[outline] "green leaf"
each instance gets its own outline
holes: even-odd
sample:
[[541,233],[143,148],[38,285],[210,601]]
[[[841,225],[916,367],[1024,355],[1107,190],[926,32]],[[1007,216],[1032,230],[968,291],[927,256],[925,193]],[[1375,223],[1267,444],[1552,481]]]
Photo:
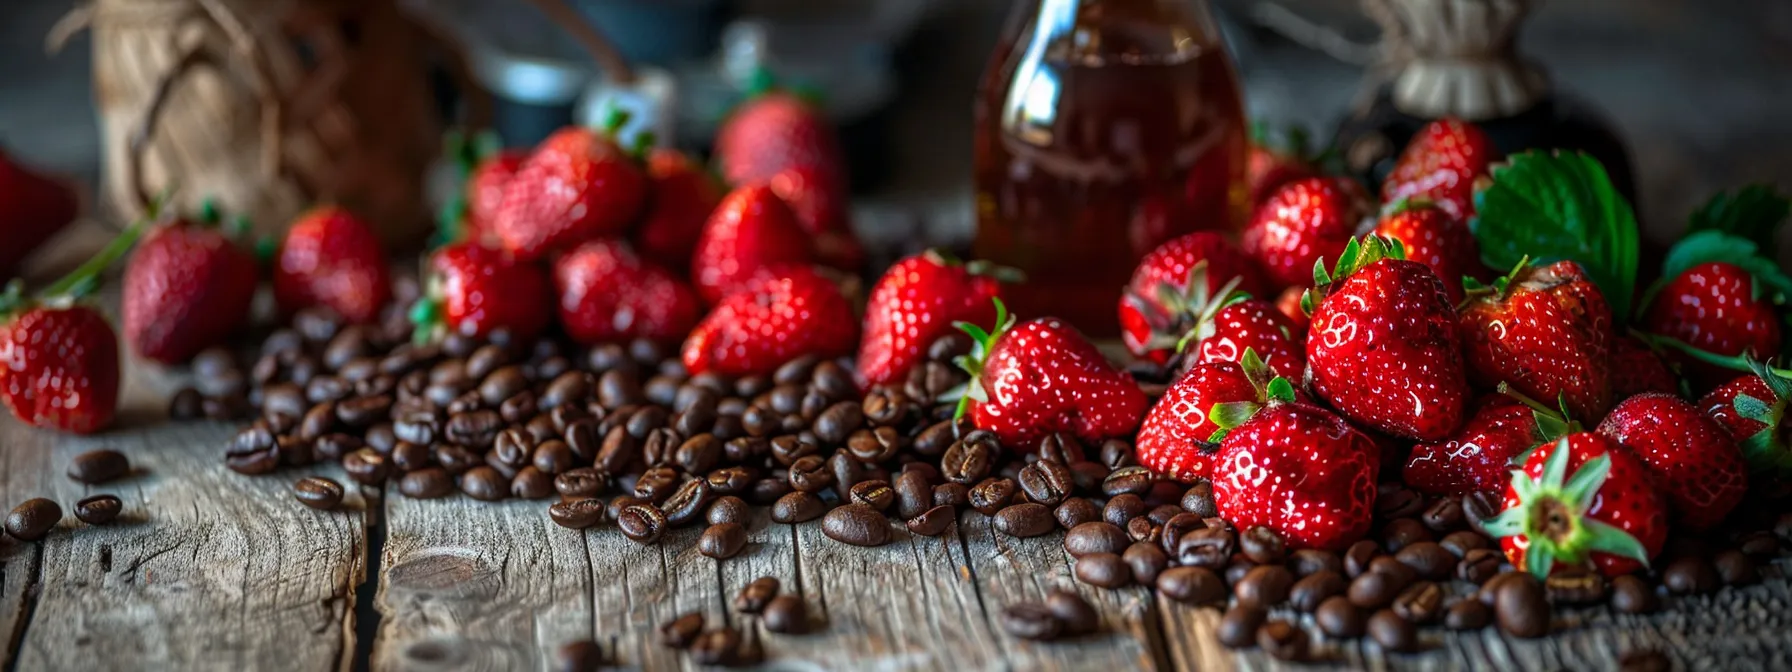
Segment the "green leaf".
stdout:
[[1556,555],[1556,548],[1553,542],[1543,539],[1532,539],[1530,547],[1525,552],[1526,571],[1540,579],[1547,578],[1555,563]]
[[1588,552],[1600,552],[1636,560],[1647,567],[1649,563],[1648,553],[1640,541],[1630,534],[1619,528],[1595,519],[1583,518],[1581,524],[1587,536],[1585,547]]
[[1544,488],[1562,488],[1565,482],[1566,474],[1566,466],[1570,450],[1567,438],[1561,438],[1546,460],[1540,482]]
[[1262,406],[1254,402],[1243,401],[1245,402],[1231,402],[1216,404],[1209,410],[1208,419],[1222,429],[1227,430],[1238,427],[1250,419]]
[[[1758,284],[1757,291],[1765,287],[1775,296],[1776,302],[1792,296],[1792,280],[1782,271],[1777,263],[1766,256],[1757,244],[1745,238],[1714,230],[1705,230],[1688,236],[1675,245],[1664,260],[1662,282],[1671,281],[1689,269],[1702,264],[1716,262],[1731,263],[1748,271]],[[1652,297],[1657,288],[1652,288],[1650,292]]]
[[1739,416],[1765,423],[1771,412],[1771,405],[1765,401],[1746,394],[1740,394],[1733,399],[1732,404]]
[[1471,225],[1486,264],[1495,268],[1511,268],[1528,253],[1540,264],[1569,259],[1582,263],[1618,315],[1630,315],[1637,267],[1639,233],[1633,210],[1616,191],[1600,162],[1583,153],[1530,151],[1515,155],[1491,170],[1491,182],[1476,191],[1476,216]]
[[1287,379],[1283,377],[1277,377],[1268,384],[1267,389],[1267,395],[1269,399],[1278,401],[1291,402],[1295,400],[1295,391],[1291,382]]
[[[1608,452],[1586,462],[1576,471],[1563,488],[1563,498],[1578,512],[1584,512],[1591,504],[1593,496],[1605,482],[1609,474],[1611,466],[1611,458]],[[1558,455],[1567,453],[1564,447],[1558,446]],[[1552,462],[1556,455],[1551,455]]]
[[1690,235],[1705,231],[1716,231],[1745,239],[1764,249],[1775,249],[1775,236],[1792,211],[1792,202],[1769,185],[1757,184],[1742,187],[1732,192],[1719,192],[1690,216],[1686,234]]
[[1522,507],[1515,507],[1503,511],[1493,518],[1483,521],[1483,529],[1489,535],[1497,539],[1515,535],[1525,532],[1525,515]]

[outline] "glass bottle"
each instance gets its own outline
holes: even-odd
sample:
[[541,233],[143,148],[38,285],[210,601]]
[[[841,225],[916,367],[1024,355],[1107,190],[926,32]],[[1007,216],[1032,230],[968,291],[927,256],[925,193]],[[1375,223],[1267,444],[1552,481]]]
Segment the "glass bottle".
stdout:
[[1020,0],[981,82],[975,105],[976,256],[1026,271],[1029,281],[1007,293],[1013,309],[1023,318],[1051,315],[1069,320],[1091,337],[1117,334],[1116,303],[1136,261],[1162,242],[1196,229],[1232,230],[1242,225],[1247,212],[1244,176],[1247,130],[1236,73],[1205,0]]

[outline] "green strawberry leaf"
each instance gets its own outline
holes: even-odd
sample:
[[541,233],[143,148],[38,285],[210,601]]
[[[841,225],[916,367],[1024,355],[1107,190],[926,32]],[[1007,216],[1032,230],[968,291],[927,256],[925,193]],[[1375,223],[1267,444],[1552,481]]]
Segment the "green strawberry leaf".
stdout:
[[1632,207],[1617,193],[1600,162],[1584,153],[1527,151],[1491,168],[1491,180],[1477,187],[1475,196],[1476,216],[1470,225],[1488,266],[1510,269],[1528,254],[1539,264],[1569,259],[1581,263],[1618,315],[1630,315],[1637,267],[1639,233]]
[[[1208,419],[1224,431],[1238,427],[1251,418],[1262,406],[1256,402],[1243,401],[1216,404],[1209,410]],[[1218,439],[1209,439],[1211,443]]]
[[1295,401],[1296,397],[1294,388],[1292,384],[1287,378],[1281,377],[1277,377],[1271,381],[1267,387],[1266,393],[1269,400],[1288,402]]
[[[1782,302],[1788,297],[1792,297],[1792,281],[1768,255],[1772,250],[1763,251],[1758,244],[1746,238],[1715,230],[1703,230],[1685,237],[1672,248],[1664,261],[1662,278],[1646,294],[1651,300],[1662,286],[1691,268],[1705,263],[1725,262],[1740,266],[1755,278],[1757,292],[1766,289],[1777,302]],[[1639,307],[1649,305],[1646,299]]]
[[1776,234],[1792,212],[1792,202],[1769,185],[1757,184],[1742,187],[1734,191],[1715,194],[1707,202],[1691,215],[1686,232],[1688,236],[1705,231],[1716,231],[1745,239],[1764,249],[1774,250]]

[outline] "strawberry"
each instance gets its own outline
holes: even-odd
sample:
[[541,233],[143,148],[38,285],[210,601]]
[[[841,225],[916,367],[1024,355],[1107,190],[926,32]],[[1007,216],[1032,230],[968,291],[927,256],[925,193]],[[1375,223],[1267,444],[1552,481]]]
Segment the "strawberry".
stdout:
[[1294,286],[1285,288],[1275,301],[1275,307],[1285,320],[1293,335],[1303,344],[1310,325],[1310,317],[1303,307],[1303,301],[1307,288]]
[[994,319],[994,298],[1000,297],[1002,281],[1016,281],[1015,272],[982,262],[961,263],[940,251],[932,250],[897,261],[879,280],[872,290],[866,311],[863,338],[859,349],[857,371],[867,385],[901,384],[914,366],[925,360],[925,352],[934,341],[952,331],[954,322],[987,323]]
[[1750,360],[1757,373],[1739,377],[1713,390],[1698,401],[1697,407],[1723,427],[1737,444],[1745,460],[1756,473],[1782,480],[1792,473],[1792,441],[1783,427],[1788,401],[1792,399],[1792,381],[1780,371]]
[[391,299],[392,291],[387,260],[378,238],[365,222],[345,209],[335,206],[320,206],[300,216],[289,228],[280,249],[273,273],[274,294],[283,312],[290,313],[316,304],[328,307],[351,323],[368,323],[378,319],[380,309]]
[[124,273],[121,309],[125,340],[139,356],[164,363],[184,362],[203,349],[216,345],[247,324],[258,278],[256,259],[216,227],[215,211],[208,207],[200,222],[175,217],[151,229],[128,260]]
[[[1675,339],[1691,347],[1721,356],[1731,357],[1746,354],[1762,358],[1775,356],[1781,348],[1781,330],[1774,306],[1761,287],[1743,267],[1725,262],[1710,262],[1691,267],[1662,286],[1647,309],[1640,326],[1646,332]],[[1706,389],[1728,380],[1734,373],[1676,353],[1683,370],[1699,389]]]
[[1513,471],[1500,514],[1484,523],[1485,531],[1498,539],[1512,565],[1542,578],[1559,569],[1593,566],[1609,578],[1630,573],[1644,566],[1662,549],[1668,529],[1666,509],[1643,462],[1614,440],[1600,434],[1579,431],[1541,445],[1527,456],[1520,469]]
[[1319,173],[1306,155],[1306,135],[1303,129],[1295,128],[1287,134],[1285,146],[1272,146],[1265,127],[1257,126],[1253,128],[1253,138],[1248,148],[1246,168],[1246,178],[1251,206],[1255,207],[1261,204],[1286,183],[1315,176]]
[[1184,364],[1224,361],[1238,362],[1247,351],[1256,351],[1274,374],[1297,380],[1305,378],[1304,331],[1297,330],[1275,306],[1261,299],[1242,299],[1229,303],[1212,314],[1211,318],[1198,325],[1183,350]]
[[1241,242],[1244,250],[1255,258],[1275,288],[1303,285],[1310,281],[1312,267],[1323,259],[1336,259],[1371,212],[1366,192],[1355,181],[1339,177],[1315,177],[1292,182],[1282,187],[1258,208],[1243,233]]
[[1216,232],[1201,231],[1170,240],[1146,255],[1135,270],[1118,307],[1123,341],[1133,355],[1160,365],[1168,362],[1182,339],[1236,290],[1254,296],[1263,294],[1264,286],[1257,269],[1232,243]]
[[1266,389],[1271,373],[1254,351],[1246,350],[1240,362],[1218,361],[1197,364],[1168,388],[1148,412],[1136,437],[1136,455],[1140,464],[1160,474],[1185,482],[1209,478],[1213,459],[1226,432],[1212,416],[1218,407],[1223,417],[1249,416],[1269,400]]
[[779,172],[768,181],[768,185],[791,209],[801,227],[815,238],[814,246],[818,261],[827,266],[855,274],[865,264],[865,253],[850,224],[846,203],[848,199],[844,185],[835,183],[826,172],[809,166],[796,166]]
[[0,229],[0,276],[12,276],[26,257],[76,218],[79,212],[79,199],[68,184],[41,174],[0,152],[0,222],[6,222]]
[[1740,502],[1747,490],[1747,468],[1741,452],[1728,432],[1714,420],[1689,403],[1671,395],[1651,393],[1631,397],[1617,405],[1598,427],[1598,432],[1615,440],[1636,454],[1654,477],[1657,487],[1665,494],[1676,522],[1695,532],[1707,530],[1720,522]]
[[693,375],[709,372],[732,376],[769,374],[784,363],[807,354],[825,359],[849,354],[858,339],[858,323],[850,303],[832,280],[805,266],[763,270],[738,291],[722,299],[692,331],[683,346],[682,359],[687,371]]
[[1317,287],[1304,301],[1313,314],[1306,344],[1311,384],[1317,394],[1353,422],[1401,438],[1431,441],[1447,438],[1460,426],[1467,389],[1456,316],[1439,279],[1424,265],[1403,259],[1398,242],[1368,235],[1362,245],[1353,239],[1341,254],[1335,272],[1327,275],[1323,267],[1314,268]]
[[1611,351],[1614,340],[1611,311],[1601,293],[1579,264],[1568,260],[1534,268],[1526,261],[1488,288],[1472,281],[1468,300],[1459,311],[1465,359],[1473,382],[1489,388],[1504,382],[1527,396],[1547,400],[1562,399],[1574,417],[1600,418],[1611,405]]
[[517,260],[508,252],[465,240],[439,249],[431,255],[425,296],[415,305],[412,315],[418,337],[425,340],[441,336],[449,332],[478,337],[503,329],[519,342],[530,342],[546,329],[552,317],[548,280],[539,266]]
[[646,165],[652,196],[643,221],[634,238],[636,248],[641,256],[665,268],[682,271],[689,265],[692,253],[706,221],[721,199],[722,189],[714,177],[690,157],[675,149],[657,148],[648,154]]
[[776,91],[756,95],[733,111],[718,130],[715,142],[715,152],[725,179],[734,184],[769,180],[786,169],[802,166],[820,170],[834,184],[846,185],[844,159],[831,126],[814,106],[792,94]]
[[1481,268],[1478,249],[1472,233],[1464,221],[1427,202],[1407,200],[1393,205],[1382,216],[1374,231],[1376,235],[1401,241],[1408,259],[1425,264],[1442,280],[1452,302],[1459,303],[1463,297],[1463,277],[1475,273]]
[[610,131],[573,126],[564,128],[547,137],[518,169],[507,185],[491,229],[504,248],[516,255],[519,261],[532,261],[553,251],[567,249],[592,238],[622,235],[642,210],[649,188],[648,178],[630,154],[617,146]]
[[973,337],[974,351],[956,362],[973,376],[960,403],[959,414],[969,410],[974,426],[995,433],[1005,446],[1030,451],[1046,433],[1067,432],[1090,444],[1131,434],[1138,426],[1150,402],[1131,375],[1113,365],[1075,328],[1056,318],[1035,319],[1016,325],[998,298],[996,305],[996,328],[991,332],[962,321],[957,326]]
[[1270,385],[1284,390],[1264,407],[1225,435],[1212,466],[1213,496],[1221,517],[1240,530],[1260,525],[1281,533],[1289,547],[1339,551],[1363,537],[1370,529],[1379,465],[1379,450],[1372,439],[1329,410],[1292,399],[1292,385]]
[[1463,495],[1477,492],[1502,493],[1509,481],[1514,459],[1540,443],[1551,441],[1570,431],[1570,425],[1551,409],[1532,409],[1524,401],[1505,394],[1490,394],[1477,401],[1472,413],[1459,430],[1446,439],[1419,443],[1413,446],[1403,468],[1402,479],[1409,486],[1421,492],[1434,495]]
[[1404,150],[1382,186],[1382,202],[1396,203],[1404,199],[1421,198],[1428,200],[1460,221],[1466,221],[1474,215],[1474,183],[1477,178],[1488,173],[1489,166],[1497,157],[1497,151],[1483,131],[1473,124],[1454,119],[1444,119],[1430,122],[1418,132]]
[[504,193],[511,179],[521,167],[528,155],[520,150],[511,149],[498,151],[482,158],[471,168],[465,188],[466,209],[465,216],[466,236],[474,240],[482,240],[493,232],[494,223],[498,219]]
[[1612,356],[1611,375],[1612,399],[1624,399],[1646,392],[1677,394],[1679,390],[1679,381],[1659,354],[1647,344],[1630,334],[1618,334]]
[[727,195],[706,222],[691,263],[694,283],[704,300],[714,303],[750,279],[761,269],[787,265],[809,265],[813,259],[810,238],[801,228],[787,205],[764,183],[740,186]]
[[598,240],[586,243],[555,260],[553,272],[561,325],[574,340],[587,345],[641,338],[662,342],[675,342],[685,337],[701,315],[702,306],[694,291],[678,277],[651,262],[639,258],[622,241]]

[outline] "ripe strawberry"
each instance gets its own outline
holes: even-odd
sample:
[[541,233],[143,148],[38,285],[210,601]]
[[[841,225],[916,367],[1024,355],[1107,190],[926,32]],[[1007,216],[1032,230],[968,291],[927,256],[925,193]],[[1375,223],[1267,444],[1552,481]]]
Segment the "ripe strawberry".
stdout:
[[471,168],[465,188],[465,216],[466,238],[473,240],[484,240],[486,236],[492,235],[495,222],[498,218],[504,193],[511,179],[521,167],[528,155],[521,150],[507,149],[483,157]]
[[1136,455],[1140,464],[1160,474],[1185,482],[1209,478],[1213,459],[1226,432],[1214,417],[1217,408],[1222,420],[1230,418],[1229,425],[1235,426],[1268,402],[1267,386],[1272,375],[1263,361],[1252,351],[1246,350],[1240,362],[1220,361],[1197,364],[1168,388],[1146,415],[1136,438]]
[[827,172],[810,166],[796,166],[779,172],[768,181],[768,185],[791,209],[802,228],[814,237],[817,260],[824,265],[855,274],[865,264],[865,253],[850,223],[847,205],[848,198],[845,185],[835,183]]
[[1014,272],[982,262],[961,263],[939,251],[930,251],[898,261],[882,276],[872,290],[866,311],[864,334],[858,354],[858,373],[868,385],[902,383],[912,368],[923,360],[925,351],[935,340],[952,331],[954,322],[990,323],[995,315],[993,299],[1000,296],[1002,281],[1015,281]]
[[851,305],[832,280],[805,266],[764,270],[735,293],[723,298],[690,334],[683,347],[683,363],[691,375],[712,371],[721,375],[737,376],[770,373],[781,365],[800,356],[811,355],[825,359],[849,354],[858,340],[858,323]]
[[668,269],[684,271],[691,261],[691,256],[706,221],[722,197],[721,185],[699,164],[679,150],[660,148],[649,153],[646,165],[652,195],[644,220],[634,238],[636,247],[642,257]]
[[1443,119],[1429,123],[1410,141],[1382,186],[1382,201],[1387,204],[1413,198],[1425,198],[1461,221],[1466,221],[1474,215],[1473,186],[1476,179],[1488,172],[1488,167],[1497,157],[1497,152],[1483,131],[1473,124],[1454,119]]
[[128,261],[124,272],[121,311],[125,340],[139,356],[164,363],[184,362],[203,349],[219,344],[247,323],[258,279],[256,260],[217,228],[215,218],[203,217],[209,222],[196,222],[176,217],[156,226],[146,235]]
[[1310,317],[1303,307],[1303,300],[1307,289],[1303,287],[1287,287],[1275,300],[1275,306],[1291,329],[1291,333],[1304,345],[1310,325]]
[[73,190],[65,183],[41,174],[0,152],[0,222],[6,222],[0,229],[0,276],[12,276],[26,257],[76,218],[79,212],[79,201]]
[[1408,259],[1425,264],[1442,280],[1452,302],[1459,303],[1463,297],[1463,279],[1465,275],[1474,275],[1481,267],[1478,249],[1473,235],[1464,221],[1427,202],[1401,201],[1383,214],[1375,230],[1376,235],[1401,241]]
[[506,187],[492,230],[503,246],[521,261],[532,261],[552,251],[566,249],[593,238],[621,235],[633,223],[645,204],[650,182],[632,156],[616,145],[609,131],[567,126],[546,138],[517,170]]
[[414,308],[413,317],[420,338],[435,338],[450,332],[471,336],[484,336],[502,328],[520,342],[529,342],[545,330],[553,316],[548,281],[540,266],[517,260],[507,252],[465,240],[442,248],[431,255],[425,296]]
[[1272,146],[1262,128],[1255,128],[1253,137],[1248,149],[1246,168],[1246,182],[1248,186],[1251,207],[1255,207],[1261,204],[1283,186],[1290,182],[1316,176],[1318,172],[1306,156],[1305,133],[1289,133],[1287,147]]
[[1616,339],[1611,366],[1612,399],[1624,399],[1646,392],[1676,394],[1680,391],[1678,379],[1662,358],[1649,345],[1629,334],[1619,334]]
[[1351,241],[1341,255],[1334,274],[1315,268],[1318,287],[1309,294],[1305,305],[1314,308],[1306,345],[1311,383],[1315,392],[1351,421],[1397,437],[1429,441],[1448,438],[1461,423],[1467,389],[1456,316],[1439,279],[1424,265],[1402,259],[1398,242],[1369,235],[1363,244]]
[[1739,377],[1713,390],[1698,401],[1697,406],[1728,432],[1740,449],[1745,460],[1755,473],[1781,480],[1792,473],[1792,441],[1783,427],[1788,401],[1792,399],[1792,381],[1778,371],[1752,361],[1758,373]]
[[1425,493],[1435,495],[1461,495],[1477,492],[1501,493],[1509,482],[1513,460],[1540,443],[1551,441],[1569,431],[1567,423],[1553,411],[1535,410],[1516,398],[1503,394],[1489,394],[1477,402],[1470,417],[1459,430],[1446,439],[1415,444],[1403,468],[1402,478],[1408,486]]
[[1370,214],[1370,205],[1366,193],[1355,181],[1339,177],[1315,177],[1289,183],[1276,192],[1256,210],[1242,237],[1242,248],[1256,259],[1275,288],[1308,284],[1315,263],[1337,258]]
[[1264,286],[1257,269],[1232,243],[1216,232],[1201,231],[1170,240],[1146,255],[1135,270],[1118,307],[1123,341],[1132,355],[1161,365],[1168,362],[1183,338],[1214,310],[1218,310],[1234,289],[1256,297],[1264,292]]
[[1600,418],[1611,405],[1611,350],[1614,339],[1611,312],[1602,294],[1577,262],[1563,261],[1535,268],[1525,262],[1487,288],[1472,282],[1467,303],[1459,310],[1465,360],[1474,383],[1489,388],[1504,382],[1523,394],[1542,400],[1562,399],[1575,418]]
[[1747,490],[1747,469],[1741,452],[1725,428],[1694,406],[1674,396],[1662,394],[1644,394],[1620,402],[1597,428],[1600,433],[1617,441],[1635,453],[1650,471],[1658,488],[1665,493],[1676,522],[1695,532],[1707,530],[1721,521],[1740,502]]
[[846,185],[844,159],[832,128],[820,112],[807,102],[789,93],[771,91],[754,97],[732,112],[717,132],[715,150],[724,178],[734,184],[770,180],[780,172],[793,167],[804,166],[816,169],[829,176],[832,183]]
[[1297,330],[1274,305],[1260,299],[1241,299],[1226,305],[1197,326],[1183,352],[1184,365],[1220,361],[1238,362],[1247,351],[1259,353],[1273,374],[1304,381],[1306,368],[1304,349],[1305,332]]
[[[1781,330],[1773,304],[1749,273],[1740,266],[1723,262],[1710,262],[1689,268],[1663,286],[1650,304],[1640,326],[1646,332],[1676,339],[1694,348],[1727,357],[1749,354],[1755,357],[1770,357],[1777,354],[1781,346]],[[1728,380],[1735,373],[1674,353],[1683,370],[1699,389],[1706,389]]]
[[587,345],[641,338],[664,342],[675,342],[685,337],[701,316],[702,306],[694,291],[678,277],[651,262],[639,258],[622,241],[598,240],[586,243],[556,260],[553,271],[561,325],[574,340]]
[[300,216],[288,230],[280,250],[273,274],[274,294],[283,312],[290,313],[315,305],[327,306],[351,323],[369,323],[377,319],[381,308],[391,299],[392,291],[387,259],[376,235],[359,217],[337,206],[320,206]]
[[1304,402],[1276,399],[1225,436],[1212,467],[1213,494],[1220,516],[1239,530],[1262,525],[1280,533],[1290,547],[1339,551],[1363,537],[1370,529],[1379,465],[1379,451],[1373,440],[1328,410]]
[[1559,568],[1580,568],[1590,563],[1608,578],[1631,573],[1646,565],[1663,547],[1668,529],[1666,508],[1643,462],[1615,441],[1597,433],[1577,432],[1537,447],[1513,473],[1505,495],[1503,512],[1483,525],[1488,533],[1497,538],[1513,566],[1543,578]]
[[764,183],[739,186],[725,197],[706,223],[692,259],[693,281],[700,295],[708,302],[715,303],[753,277],[759,270],[787,265],[809,265],[813,259],[810,237],[800,228],[788,206]]
[[1090,444],[1130,434],[1137,428],[1150,402],[1131,375],[1115,367],[1075,328],[1056,318],[1035,319],[1016,325],[1000,301],[996,300],[996,327],[993,333],[963,321],[957,326],[972,336],[976,345],[970,355],[959,358],[958,364],[973,376],[959,410],[961,414],[968,408],[975,427],[995,433],[1005,446],[1027,450],[1036,445],[1043,436],[1053,432],[1067,432]]

